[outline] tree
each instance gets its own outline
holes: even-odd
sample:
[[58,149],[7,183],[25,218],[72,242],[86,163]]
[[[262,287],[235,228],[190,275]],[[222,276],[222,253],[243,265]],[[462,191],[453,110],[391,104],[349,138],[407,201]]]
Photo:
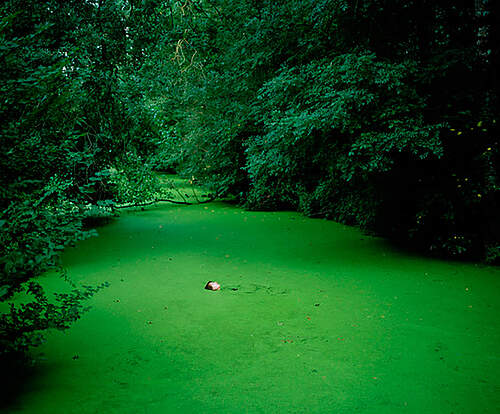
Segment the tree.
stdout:
[[498,13],[491,2],[462,2],[451,4],[445,1],[348,2],[344,0],[261,2],[230,0],[183,3],[177,23],[183,29],[158,53],[171,58],[165,65],[168,78],[177,70],[176,88],[160,88],[176,109],[168,145],[171,163],[179,165],[180,171],[205,181],[221,195],[233,193],[249,208],[295,207],[311,215],[324,216],[355,224],[430,252],[458,257],[484,257],[491,261],[498,260],[499,221],[494,212],[498,210],[497,137],[498,94],[495,77],[499,43],[494,41]]
[[141,85],[135,82],[135,69],[143,64],[146,56],[137,29],[147,18],[152,22],[153,11],[136,3],[117,0],[79,1],[46,0],[34,6],[30,1],[4,1],[0,7],[1,68],[0,87],[2,94],[0,136],[2,147],[0,151],[0,228],[0,298],[5,301],[18,291],[25,292],[34,299],[25,305],[11,307],[0,316],[0,358],[4,363],[7,355],[17,351],[24,352],[40,342],[43,332],[50,328],[66,329],[84,310],[82,302],[101,287],[75,287],[70,295],[57,295],[55,303],[49,299],[33,278],[49,268],[57,266],[60,252],[66,247],[95,234],[87,225],[94,215],[109,217],[114,203],[148,199],[158,186],[151,169],[159,135],[148,125],[154,112],[143,105]]

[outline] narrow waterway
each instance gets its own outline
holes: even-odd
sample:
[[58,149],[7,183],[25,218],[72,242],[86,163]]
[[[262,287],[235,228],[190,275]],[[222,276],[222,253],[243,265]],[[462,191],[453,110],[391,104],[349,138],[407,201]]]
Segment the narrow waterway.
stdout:
[[[99,229],[99,235],[66,252],[62,261],[73,281],[86,284],[111,283],[91,300],[92,309],[68,331],[51,333],[46,344],[35,352],[41,359],[37,371],[9,412],[45,414],[72,413],[183,413],[497,413],[500,409],[499,314],[500,271],[496,268],[430,259],[400,251],[384,240],[363,235],[359,230],[324,220],[309,219],[293,212],[250,212],[219,202],[192,206],[161,205],[125,212],[119,219]],[[50,289],[61,290],[64,283],[53,273],[41,278]],[[218,281],[223,289],[214,292],[203,289],[208,280]]]

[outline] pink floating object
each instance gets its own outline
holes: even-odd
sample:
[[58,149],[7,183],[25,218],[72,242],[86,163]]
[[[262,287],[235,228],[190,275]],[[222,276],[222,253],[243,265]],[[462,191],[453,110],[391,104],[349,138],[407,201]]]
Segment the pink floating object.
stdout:
[[220,286],[217,282],[213,281],[210,281],[206,283],[205,289],[214,291],[216,290],[220,290]]

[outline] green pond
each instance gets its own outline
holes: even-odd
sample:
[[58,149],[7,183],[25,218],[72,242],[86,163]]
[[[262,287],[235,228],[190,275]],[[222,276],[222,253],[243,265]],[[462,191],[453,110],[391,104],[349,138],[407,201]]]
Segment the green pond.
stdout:
[[[111,284],[89,301],[92,309],[67,331],[50,333],[46,344],[34,351],[39,361],[36,371],[7,412],[44,414],[95,413],[215,413],[500,413],[499,305],[500,273],[498,268],[430,259],[406,252],[379,238],[363,235],[359,230],[321,219],[310,219],[293,212],[249,212],[222,202],[186,206],[165,204],[123,212],[120,218],[99,229],[99,237],[92,238],[65,252],[62,262],[76,283],[95,284],[107,281]],[[53,272],[41,277],[44,286],[60,292],[66,284]],[[208,280],[216,280],[223,288],[218,292],[203,289]]]

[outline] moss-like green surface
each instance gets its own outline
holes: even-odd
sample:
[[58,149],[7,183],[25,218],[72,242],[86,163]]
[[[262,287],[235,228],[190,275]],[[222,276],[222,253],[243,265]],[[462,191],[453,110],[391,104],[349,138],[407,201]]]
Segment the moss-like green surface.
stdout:
[[[500,363],[498,353],[500,272],[496,268],[427,259],[399,251],[381,239],[365,236],[357,230],[330,221],[309,219],[291,212],[247,212],[222,202],[191,206],[163,205],[125,213],[116,221],[99,229],[100,237],[87,240],[65,254],[63,262],[75,282],[96,284],[108,280],[111,285],[91,299],[92,309],[67,332],[50,334],[47,344],[35,352],[44,354],[34,377],[9,412],[46,414],[69,413],[379,413],[497,413],[500,407],[499,379]],[[65,284],[53,274],[44,275],[42,283],[57,291]],[[214,292],[203,289],[209,279],[221,283],[222,291]]]

